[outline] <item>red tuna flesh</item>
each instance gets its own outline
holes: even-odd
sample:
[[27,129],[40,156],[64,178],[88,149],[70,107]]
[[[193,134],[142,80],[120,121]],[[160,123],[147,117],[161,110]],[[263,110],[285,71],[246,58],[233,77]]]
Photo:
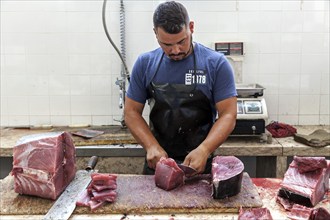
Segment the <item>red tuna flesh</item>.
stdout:
[[66,132],[61,133],[53,133],[46,137],[43,137],[24,142],[13,147],[13,164],[12,175],[14,175],[15,188],[15,192],[22,194],[38,196],[38,197],[47,198],[55,200],[73,179],[76,171],[75,161],[76,163],[75,147],[70,134]]
[[168,191],[180,186],[184,184],[184,172],[180,169],[175,161],[171,158],[166,158],[162,157],[158,163],[157,163],[155,171],[155,182],[156,186],[160,188]]
[[237,158],[233,156],[217,156],[213,158],[212,165],[212,172],[213,194],[214,199],[222,199],[228,197],[233,196],[239,193],[241,189],[241,185],[243,176],[244,164]]
[[284,178],[281,184],[281,188],[278,193],[278,196],[288,199],[296,203],[306,206],[310,207],[314,206],[323,199],[325,194],[329,188],[330,163],[330,161],[327,161],[327,168],[320,168],[316,170],[308,172],[302,173],[299,172],[295,161],[293,160],[285,174]]
[[304,157],[294,156],[294,159],[295,163],[291,165],[293,166],[295,165],[300,173],[303,173],[312,171],[316,170],[320,168],[326,168],[327,166],[327,162],[325,158],[326,157]]
[[267,208],[252,208],[244,210],[241,206],[239,213],[238,220],[273,220],[272,216],[270,212]]

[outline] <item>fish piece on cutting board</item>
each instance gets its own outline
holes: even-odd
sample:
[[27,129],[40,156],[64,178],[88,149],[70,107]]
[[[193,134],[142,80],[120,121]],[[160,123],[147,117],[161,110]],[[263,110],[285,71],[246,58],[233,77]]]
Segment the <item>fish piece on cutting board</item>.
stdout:
[[[178,188],[168,191],[163,190],[155,186],[154,175],[132,175],[118,174],[117,179],[117,197],[114,203],[105,205],[92,212],[85,207],[76,207],[74,214],[87,214],[91,213],[96,214],[121,214],[125,213],[144,214],[159,213],[157,214],[180,213],[238,213],[239,207],[261,207],[263,204],[256,187],[247,173],[244,173],[243,176],[241,192],[237,195],[223,200],[217,200],[213,199],[212,195],[211,175],[197,175],[186,181],[184,185]],[[0,189],[0,207],[6,207],[1,210],[1,214],[6,215],[13,214],[17,215],[28,214],[32,215],[39,214],[46,214],[49,209],[52,205],[52,201],[36,197],[19,195],[13,191],[13,176],[8,176],[2,181]]]

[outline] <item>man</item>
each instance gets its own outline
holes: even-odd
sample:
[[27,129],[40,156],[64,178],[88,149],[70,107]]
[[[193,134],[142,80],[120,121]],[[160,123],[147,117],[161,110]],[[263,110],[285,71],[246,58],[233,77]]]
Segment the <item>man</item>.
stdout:
[[[194,22],[190,20],[186,8],[180,3],[172,1],[160,4],[156,9],[153,16],[154,32],[160,47],[152,51],[140,55],[133,67],[124,110],[126,124],[135,138],[143,147],[146,151],[146,161],[143,174],[153,174],[157,163],[161,157],[170,157],[181,163],[196,169],[200,173],[210,173],[213,152],[223,143],[234,128],[236,120],[237,110],[236,90],[232,68],[224,55],[193,41],[192,36],[194,29]],[[142,116],[143,111],[146,100],[149,100],[150,107],[149,126]]]

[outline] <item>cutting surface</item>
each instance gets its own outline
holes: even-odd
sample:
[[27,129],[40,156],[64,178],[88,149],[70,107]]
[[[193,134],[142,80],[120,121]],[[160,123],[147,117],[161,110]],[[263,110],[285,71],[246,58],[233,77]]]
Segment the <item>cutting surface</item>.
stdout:
[[[200,175],[186,181],[185,185],[170,191],[165,191],[155,186],[154,176],[140,175],[118,175],[117,182],[117,190],[118,196],[116,202],[112,204],[107,204],[93,212],[85,207],[77,207],[74,212],[77,214],[86,214],[90,213],[97,214],[108,214],[113,213],[128,214],[133,213],[137,214],[152,213],[215,213],[219,212],[228,213],[237,213],[240,206],[247,207],[260,207],[263,205],[258,193],[257,189],[251,180],[248,174],[244,172],[241,191],[238,195],[225,199],[215,201],[212,197],[212,189],[210,175]],[[27,214],[31,215],[38,214],[46,214],[53,203],[53,201],[36,197],[20,195],[14,192],[13,185],[14,184],[13,177],[7,176],[1,183],[1,198],[0,202],[1,214],[17,214],[15,215]]]

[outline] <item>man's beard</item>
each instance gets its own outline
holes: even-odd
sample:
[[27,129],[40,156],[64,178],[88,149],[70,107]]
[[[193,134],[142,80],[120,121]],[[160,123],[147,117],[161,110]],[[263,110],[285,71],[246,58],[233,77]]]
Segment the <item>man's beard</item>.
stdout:
[[[189,55],[191,51],[193,46],[192,43],[192,36],[191,34],[190,41],[190,46],[188,51],[186,52],[181,52],[177,54],[170,54],[168,55],[171,59],[176,60],[181,60]],[[177,59],[178,58],[180,59]]]

